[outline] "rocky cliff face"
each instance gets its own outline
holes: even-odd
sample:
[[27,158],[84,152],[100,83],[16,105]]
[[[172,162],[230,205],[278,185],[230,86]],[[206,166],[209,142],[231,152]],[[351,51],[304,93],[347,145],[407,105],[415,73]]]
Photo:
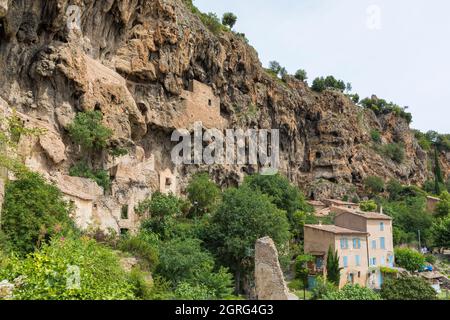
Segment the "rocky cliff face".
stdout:
[[[422,184],[431,174],[426,153],[422,151],[405,121],[392,115],[377,117],[371,112],[356,106],[342,93],[327,91],[320,94],[313,92],[302,82],[290,78],[284,83],[268,74],[262,67],[256,52],[240,37],[228,31],[214,36],[180,0],[0,0],[0,104],[4,109],[16,108],[26,122],[47,128],[47,134],[36,141],[22,143],[22,151],[30,166],[45,173],[51,179],[62,185],[68,185],[67,170],[80,156],[67,135],[66,128],[79,110],[101,110],[105,124],[114,131],[113,144],[128,148],[130,154],[118,158],[102,155],[97,161],[112,174],[113,185],[111,194],[71,195],[87,206],[81,221],[103,220],[102,227],[127,228],[134,223],[121,221],[120,212],[128,209],[132,215],[134,205],[154,191],[167,189],[182,192],[188,176],[202,167],[186,166],[175,167],[170,160],[171,133],[185,114],[187,93],[192,79],[208,86],[212,91],[190,92],[196,100],[212,95],[211,99],[219,98],[220,118],[231,128],[239,127],[280,129],[281,155],[281,171],[311,196],[320,197],[351,195],[364,178],[370,175],[399,179],[405,183]],[[384,142],[401,142],[405,145],[406,159],[400,164],[382,156],[371,147],[370,129],[379,129]],[[238,166],[213,166],[205,168],[223,186],[238,184],[245,173],[253,172],[254,168]],[[74,182],[68,187],[77,190],[81,182]],[[448,174],[448,166],[443,154],[443,163]]]

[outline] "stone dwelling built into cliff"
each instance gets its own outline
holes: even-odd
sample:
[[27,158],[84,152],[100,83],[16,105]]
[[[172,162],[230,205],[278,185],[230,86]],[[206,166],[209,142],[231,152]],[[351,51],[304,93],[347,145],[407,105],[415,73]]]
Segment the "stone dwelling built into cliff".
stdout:
[[392,218],[382,213],[361,211],[342,207],[333,206],[331,212],[335,214],[334,225],[305,225],[304,251],[316,257],[311,269],[313,275],[326,275],[327,252],[329,247],[338,252],[340,264],[342,268],[341,275],[340,288],[347,283],[358,284],[376,289],[380,288],[383,282],[383,276],[380,270],[381,267],[394,267],[394,254],[392,230]]

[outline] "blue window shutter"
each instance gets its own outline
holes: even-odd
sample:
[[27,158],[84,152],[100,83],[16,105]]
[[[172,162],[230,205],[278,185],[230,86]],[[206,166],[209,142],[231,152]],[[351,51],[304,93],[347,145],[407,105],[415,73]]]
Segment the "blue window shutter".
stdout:
[[353,248],[356,249],[357,249],[357,240],[355,237],[353,240]]
[[380,222],[380,231],[384,231],[384,222]]
[[380,245],[381,249],[385,249],[385,239],[386,238],[382,237],[380,239]]
[[348,258],[349,257],[345,256],[343,258],[343,265],[344,267],[348,267]]

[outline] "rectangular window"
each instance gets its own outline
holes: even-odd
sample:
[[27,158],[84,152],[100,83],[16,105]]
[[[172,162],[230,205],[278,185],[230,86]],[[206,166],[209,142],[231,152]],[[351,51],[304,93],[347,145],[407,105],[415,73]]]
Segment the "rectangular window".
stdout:
[[384,222],[380,222],[380,231],[384,231]]
[[348,258],[349,257],[345,256],[343,258],[343,266],[344,268],[348,267]]
[[386,238],[382,237],[380,239],[380,247],[381,249],[385,249],[385,239]]
[[348,249],[348,239],[344,238],[343,237],[340,241],[341,250],[342,249]]
[[353,241],[353,248],[356,249],[360,249],[361,247],[360,239],[358,238],[354,238]]
[[360,266],[360,257],[361,256],[357,255],[355,257],[355,262],[356,266]]
[[386,262],[384,255],[383,257],[382,255],[380,263],[382,266],[385,266],[385,262]]
[[372,249],[376,249],[377,245],[376,247],[376,240],[372,240]]
[[374,258],[376,257],[372,258],[372,266],[376,266],[376,258]]
[[122,205],[121,212],[121,219],[128,219],[128,205],[124,205],[123,207]]

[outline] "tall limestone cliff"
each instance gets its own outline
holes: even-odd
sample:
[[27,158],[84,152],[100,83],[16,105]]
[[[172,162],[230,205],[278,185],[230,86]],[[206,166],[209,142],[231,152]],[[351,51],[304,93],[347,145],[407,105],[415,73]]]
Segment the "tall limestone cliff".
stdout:
[[[133,206],[156,190],[182,192],[188,178],[195,170],[208,170],[213,178],[223,186],[238,184],[244,175],[256,171],[250,166],[174,166],[170,159],[170,152],[174,144],[169,140],[173,129],[181,126],[190,127],[195,119],[222,128],[276,128],[280,130],[281,156],[280,170],[311,196],[317,198],[353,194],[366,176],[377,175],[386,179],[396,178],[407,184],[420,184],[432,176],[427,155],[419,146],[406,121],[391,114],[379,116],[352,103],[350,99],[339,92],[329,91],[315,93],[304,83],[289,77],[285,83],[268,74],[261,65],[256,52],[242,37],[231,32],[212,33],[182,0],[0,0],[0,104],[4,112],[15,108],[27,126],[46,128],[45,136],[21,141],[19,149],[30,167],[40,172],[59,185],[66,195],[77,204],[77,222],[83,226],[93,225],[117,230],[134,228],[139,218],[134,212]],[[93,181],[68,176],[68,170],[80,157],[77,147],[68,137],[67,127],[78,111],[97,110],[102,112],[105,125],[113,130],[113,144],[129,149],[128,155],[114,158],[103,153],[95,159],[113,177],[111,191],[104,193]],[[380,130],[383,143],[400,142],[405,146],[405,160],[399,164],[379,154],[370,146],[372,129]],[[449,171],[448,155],[442,155],[442,165],[447,176]]]

